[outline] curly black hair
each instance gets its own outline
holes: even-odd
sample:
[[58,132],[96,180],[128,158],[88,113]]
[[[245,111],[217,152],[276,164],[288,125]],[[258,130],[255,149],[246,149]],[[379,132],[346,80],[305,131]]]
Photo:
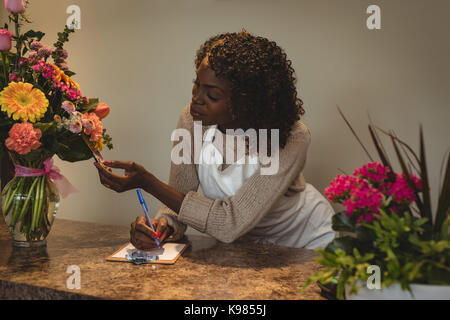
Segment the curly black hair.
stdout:
[[242,129],[246,130],[250,128],[259,129],[279,129],[279,139],[280,148],[284,147],[294,124],[304,114],[303,103],[301,99],[297,97],[295,72],[283,49],[278,46],[275,42],[263,37],[253,35],[243,29],[237,33],[225,33],[213,36],[203,43],[196,53],[195,63],[197,70],[203,59],[208,56],[209,67],[215,71],[216,77],[229,82],[231,91],[231,113],[239,122]]

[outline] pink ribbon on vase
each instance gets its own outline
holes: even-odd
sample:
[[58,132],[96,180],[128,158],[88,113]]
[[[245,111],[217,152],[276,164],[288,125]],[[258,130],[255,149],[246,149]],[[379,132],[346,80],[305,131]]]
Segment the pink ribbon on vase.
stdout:
[[59,168],[53,165],[53,161],[51,158],[47,158],[44,162],[44,168],[42,169],[25,167],[14,163],[15,169],[15,176],[20,177],[24,177],[47,176],[54,183],[57,188],[60,195],[64,198],[68,196],[69,194],[79,192],[63,175],[59,173]]

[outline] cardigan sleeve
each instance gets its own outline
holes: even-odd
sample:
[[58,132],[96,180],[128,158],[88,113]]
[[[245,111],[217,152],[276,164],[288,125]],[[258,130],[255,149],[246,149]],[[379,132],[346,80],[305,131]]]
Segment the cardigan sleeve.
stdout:
[[281,195],[285,193],[294,180],[298,178],[305,165],[307,152],[310,142],[310,133],[308,129],[302,122],[298,121],[296,128],[289,137],[285,146],[279,153],[279,169],[276,174],[268,175],[262,175],[260,170],[250,177],[234,195],[223,199],[209,199],[199,193],[192,191],[187,192],[181,206],[177,221],[187,224],[201,232],[206,233],[220,241],[230,243],[252,229],[264,216]]
[[[171,161],[169,180],[168,185],[174,188],[181,193],[185,194],[191,191],[198,191],[199,181],[197,171],[193,160],[191,159],[190,163],[186,164],[185,163],[177,164]],[[157,214],[156,218],[164,217],[168,219],[168,223],[174,230],[174,232],[170,238],[170,240],[177,240],[183,237],[187,227],[185,223],[179,222],[177,213],[172,210],[163,204]],[[191,131],[192,124],[189,120],[189,104],[183,110],[178,120],[177,129],[185,129]],[[173,146],[181,142],[174,141]],[[193,153],[191,149],[191,156]]]

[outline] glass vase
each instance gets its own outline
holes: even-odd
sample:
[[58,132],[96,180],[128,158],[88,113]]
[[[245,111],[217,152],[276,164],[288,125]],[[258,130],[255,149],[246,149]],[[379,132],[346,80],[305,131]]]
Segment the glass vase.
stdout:
[[[30,177],[15,176],[2,190],[2,211],[10,233],[12,237],[14,246],[24,247],[46,246],[46,238],[49,233],[55,217],[59,204],[60,199],[58,191],[54,183],[45,175],[40,176]],[[21,165],[25,165],[30,168],[43,168],[43,161],[34,161],[26,163],[18,163]],[[20,162],[14,159],[14,163]]]

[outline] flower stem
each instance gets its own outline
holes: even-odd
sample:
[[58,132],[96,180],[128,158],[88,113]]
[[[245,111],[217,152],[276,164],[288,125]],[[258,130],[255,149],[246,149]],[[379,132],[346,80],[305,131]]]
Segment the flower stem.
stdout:
[[[11,226],[13,229],[16,223],[20,206],[19,205],[19,204],[21,200],[20,198],[16,200],[15,206],[11,221]],[[22,191],[23,186],[25,182],[25,178],[21,178],[18,184],[18,186],[15,190],[12,196],[13,198],[20,195]]]
[[10,187],[6,186],[8,187],[7,192],[5,196],[4,206],[2,207],[2,211],[5,217],[7,216],[9,208],[12,202],[12,197],[14,193],[12,193],[12,192],[14,188],[12,187]]
[[42,191],[44,183],[45,176],[43,176],[38,178],[39,180],[38,186],[35,194],[34,209],[33,218],[31,228],[32,231],[36,229],[37,229],[39,220],[41,213],[39,209],[40,209],[40,203],[42,200],[42,196],[43,192]]
[[36,184],[39,180],[39,179],[34,178],[31,186],[28,192],[27,197],[20,213],[18,220],[20,221],[22,220],[25,213],[28,207],[29,202],[32,194],[36,185]]
[[[33,204],[32,213],[32,221],[30,230],[33,231],[35,228],[35,222],[37,214],[37,210],[39,199],[39,194],[40,182],[39,180],[37,188],[35,192]],[[40,180],[41,176],[36,179]]]
[[45,190],[46,184],[46,176],[42,176],[42,185],[40,191],[39,204],[38,206],[39,218],[37,223],[40,225],[41,232],[46,234],[48,233],[47,229],[48,230],[47,226],[45,226],[45,231],[43,230],[46,219],[42,218],[47,215],[46,214],[43,209],[43,205],[46,198]]
[[21,57],[21,48],[22,42],[20,39],[20,29],[19,18],[19,14],[14,14],[15,29],[16,43],[17,54],[16,69],[18,68],[18,63]]
[[5,80],[5,86],[7,85],[9,81],[8,72],[8,68],[6,60],[6,56],[5,52],[1,51],[3,67],[3,72]]

